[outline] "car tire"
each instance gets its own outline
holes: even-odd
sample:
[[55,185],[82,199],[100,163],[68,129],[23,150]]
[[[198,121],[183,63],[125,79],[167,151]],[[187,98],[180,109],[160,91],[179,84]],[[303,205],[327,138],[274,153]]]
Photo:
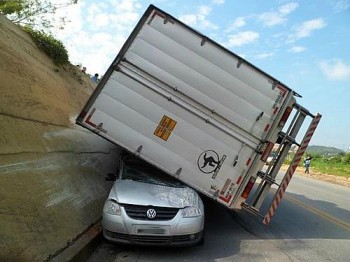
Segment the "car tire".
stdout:
[[205,238],[204,233],[198,243],[198,245],[200,245],[201,246],[205,244]]

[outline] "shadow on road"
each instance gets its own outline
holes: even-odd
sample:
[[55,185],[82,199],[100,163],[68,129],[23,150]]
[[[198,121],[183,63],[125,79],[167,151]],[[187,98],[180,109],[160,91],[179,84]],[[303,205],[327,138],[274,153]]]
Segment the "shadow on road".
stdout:
[[[152,247],[142,247],[114,244],[104,240],[88,261],[162,261],[166,260],[175,261],[214,261],[219,259],[238,258],[249,258],[249,261],[257,260],[268,257],[272,258],[281,253],[302,258],[304,253],[308,256],[312,253],[315,259],[319,259],[318,254],[310,250],[301,242],[304,240],[317,239],[321,241],[325,239],[332,239],[350,240],[350,231],[343,228],[338,221],[326,216],[324,211],[312,209],[309,206],[321,206],[330,213],[341,214],[350,217],[350,212],[340,208],[329,202],[308,199],[304,196],[295,194],[287,193],[269,226],[262,225],[262,217],[254,216],[246,211],[231,212],[210,200],[203,198],[206,210],[206,239],[205,244],[186,248]],[[272,199],[274,194],[270,194],[266,204]],[[262,209],[267,209],[267,204]],[[303,205],[300,203],[309,203]]]
[[[331,202],[320,200],[309,199],[303,195],[291,193],[286,193],[271,223],[268,228],[287,233],[291,238],[304,239],[350,239],[350,223],[348,222],[350,217],[350,211],[342,208]],[[280,237],[286,238],[285,233]]]
[[[204,244],[191,247],[150,247],[134,246],[114,244],[104,240],[102,244],[98,247],[96,251],[88,261],[97,261],[101,259],[105,261],[136,261],[140,256],[151,261],[164,261],[165,257],[172,261],[187,261],[191,260],[196,261],[203,260],[208,261],[212,261],[219,258],[229,257],[239,252],[240,244],[240,238],[243,237],[248,239],[251,235],[246,233],[240,226],[239,223],[233,223],[231,214],[226,209],[207,199],[203,199],[204,201],[206,214],[205,229],[205,233],[206,235]],[[112,257],[115,257],[111,260],[108,259]],[[236,236],[242,234],[241,237]]]

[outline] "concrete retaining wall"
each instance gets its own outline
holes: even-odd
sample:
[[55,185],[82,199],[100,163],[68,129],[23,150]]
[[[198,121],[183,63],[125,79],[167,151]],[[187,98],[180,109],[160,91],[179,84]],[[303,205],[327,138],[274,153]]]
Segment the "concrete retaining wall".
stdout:
[[115,172],[118,152],[117,147],[94,134],[76,125],[74,121],[96,85],[75,66],[59,67],[53,64],[49,57],[35,46],[29,35],[0,15],[0,166],[0,261],[43,261],[65,248],[68,244],[100,218],[104,201],[112,184],[104,181],[106,173]]
[[[104,200],[108,195],[111,184],[104,181],[105,174],[115,171],[118,149],[113,145],[95,135],[81,129],[59,128],[26,121],[20,121],[0,116],[0,123],[7,123],[6,128],[14,130],[17,134],[10,139],[3,137],[1,145],[1,152],[10,145],[14,148],[22,147],[23,151],[14,153],[1,154],[0,167],[0,260],[11,261],[43,261],[64,247],[93,223],[100,218]],[[31,144],[35,141],[40,141],[40,143]],[[41,139],[34,137],[41,135]]]

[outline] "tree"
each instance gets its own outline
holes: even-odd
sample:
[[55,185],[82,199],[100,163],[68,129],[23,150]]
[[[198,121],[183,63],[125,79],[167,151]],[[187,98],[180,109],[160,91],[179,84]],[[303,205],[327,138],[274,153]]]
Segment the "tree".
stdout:
[[343,163],[350,164],[350,152],[346,153],[343,157],[342,160]]
[[60,17],[58,22],[53,18],[53,14],[55,14],[57,9],[66,7],[77,3],[78,0],[63,0],[58,3],[52,3],[51,0],[0,0],[0,13],[7,16],[8,19],[17,24],[24,26],[28,26],[34,28],[46,29],[48,30],[53,27],[55,23],[59,23],[55,25],[62,29],[66,22],[67,22],[65,17]]
[[20,12],[23,8],[23,0],[12,1],[0,0],[0,12],[5,15],[13,14],[16,13]]

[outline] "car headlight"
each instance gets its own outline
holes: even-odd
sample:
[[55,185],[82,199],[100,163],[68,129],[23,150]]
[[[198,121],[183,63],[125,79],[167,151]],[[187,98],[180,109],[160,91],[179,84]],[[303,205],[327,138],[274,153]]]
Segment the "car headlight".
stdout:
[[116,215],[120,216],[121,214],[121,212],[120,205],[116,202],[112,200],[107,200],[105,203],[103,211],[109,214]]
[[202,214],[201,210],[197,207],[191,206],[192,207],[187,207],[182,210],[182,216],[185,217],[197,217],[202,215]]

